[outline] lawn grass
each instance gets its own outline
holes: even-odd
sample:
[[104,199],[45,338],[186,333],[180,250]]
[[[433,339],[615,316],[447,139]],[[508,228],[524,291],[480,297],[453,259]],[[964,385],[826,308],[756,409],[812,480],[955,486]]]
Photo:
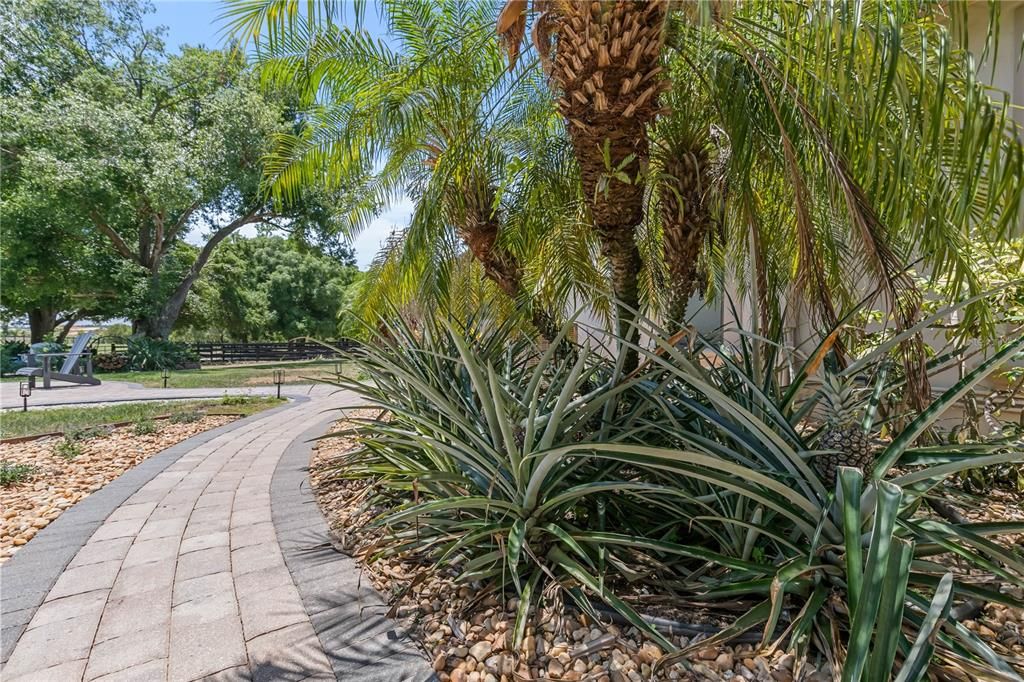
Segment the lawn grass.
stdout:
[[[203,369],[172,371],[167,384],[168,388],[238,388],[274,385],[273,373],[276,369],[284,371],[285,384],[313,383],[318,380],[328,380],[335,377],[335,360],[314,360],[308,361],[211,366]],[[146,387],[155,388],[164,386],[160,371],[136,372],[96,373],[97,379],[138,383]],[[16,381],[19,377],[4,377],[2,381]]]
[[165,402],[155,401],[117,404],[95,407],[86,406],[39,409],[24,412],[6,411],[0,415],[0,437],[9,438],[55,432],[67,433],[94,426],[113,423],[144,421],[160,415],[179,414],[202,411],[207,414],[236,414],[249,415],[282,404],[276,398],[260,396],[227,396],[221,399]]

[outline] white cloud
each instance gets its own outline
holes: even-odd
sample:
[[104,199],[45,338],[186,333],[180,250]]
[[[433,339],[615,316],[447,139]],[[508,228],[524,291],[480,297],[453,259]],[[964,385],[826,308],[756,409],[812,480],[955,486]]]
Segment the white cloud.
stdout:
[[389,235],[395,230],[404,228],[409,224],[414,208],[414,203],[411,199],[404,197],[394,203],[385,211],[371,222],[351,243],[356,253],[357,264],[360,269],[366,269],[380,250]]

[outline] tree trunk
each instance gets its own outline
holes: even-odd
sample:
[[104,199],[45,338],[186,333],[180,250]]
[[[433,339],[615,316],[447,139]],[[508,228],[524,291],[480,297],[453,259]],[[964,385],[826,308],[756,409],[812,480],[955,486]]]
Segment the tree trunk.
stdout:
[[666,320],[677,325],[683,325],[689,300],[700,287],[703,277],[699,264],[699,258],[712,224],[711,215],[706,204],[705,197],[710,181],[708,153],[701,145],[676,145],[668,141],[662,155],[662,164],[665,177],[660,192],[660,202],[664,255],[668,272],[668,302]]
[[475,259],[481,263],[486,277],[492,281],[505,293],[514,299],[518,298],[521,293],[521,267],[516,257],[497,244],[499,225],[497,220],[484,218],[479,213],[468,217],[461,236]]
[[467,193],[466,198],[468,208],[460,235],[475,259],[482,264],[485,276],[497,285],[505,294],[518,303],[527,301],[531,304],[530,319],[537,332],[547,341],[551,341],[557,333],[558,327],[553,317],[528,296],[522,285],[522,268],[518,258],[499,243],[500,221],[493,213],[494,189],[489,187],[484,193],[483,201],[475,201],[475,195]]
[[190,272],[156,314],[142,318],[135,323],[136,331],[150,338],[164,340],[168,339],[185,303],[187,296],[199,274],[197,270],[194,274]]
[[[180,314],[189,292],[218,245],[231,234],[243,226],[259,219],[258,207],[254,207],[249,212],[217,230],[204,245],[191,267],[173,293],[156,314],[141,319],[132,324],[137,330],[150,338],[167,340]],[[151,267],[155,277],[164,253],[160,253],[153,261]]]
[[67,319],[61,322],[62,326],[61,330],[55,340],[59,343],[63,343],[76,322],[80,319],[80,314],[76,313],[72,313]]
[[57,311],[53,309],[40,307],[29,310],[28,315],[30,330],[30,343],[38,343],[43,341],[45,336],[52,333],[57,323]]
[[[644,174],[649,158],[647,127],[657,115],[659,94],[666,88],[659,63],[667,11],[665,0],[653,0],[649,2],[583,3],[561,3],[555,13],[543,16],[535,32],[542,61],[555,84],[563,91],[557,105],[566,122],[581,172],[582,187],[611,277],[612,290],[619,304],[618,335],[630,343],[639,337],[633,323],[639,300],[638,278],[642,263],[634,235],[644,216]],[[626,371],[636,366],[636,351],[626,350]],[[558,37],[552,60],[549,34]]]

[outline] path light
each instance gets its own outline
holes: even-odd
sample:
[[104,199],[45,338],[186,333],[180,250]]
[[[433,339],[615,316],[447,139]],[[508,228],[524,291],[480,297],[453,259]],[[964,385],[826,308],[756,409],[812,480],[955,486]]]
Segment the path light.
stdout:
[[25,381],[19,383],[19,394],[23,399],[23,412],[27,412],[27,404],[28,398],[31,396],[32,390],[31,382]]
[[342,364],[344,364],[340,361],[335,361],[334,364],[334,373],[338,376],[340,377],[342,370]]
[[161,375],[163,382],[163,388],[167,389],[168,381],[170,374],[170,369],[165,367],[161,371]]
[[284,370],[274,370],[273,375],[275,383],[277,387],[277,398],[280,399],[281,397],[281,386],[284,381]]

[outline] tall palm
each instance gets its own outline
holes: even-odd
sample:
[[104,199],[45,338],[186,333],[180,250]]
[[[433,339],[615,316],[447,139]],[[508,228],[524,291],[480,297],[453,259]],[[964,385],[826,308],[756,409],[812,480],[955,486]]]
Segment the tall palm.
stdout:
[[[647,130],[658,114],[660,93],[668,86],[662,76],[661,50],[664,42],[668,4],[666,0],[643,2],[534,2],[539,14],[534,20],[533,37],[544,70],[558,92],[558,110],[565,119],[580,171],[582,189],[603,254],[609,264],[613,294],[624,307],[619,326],[620,337],[630,338],[631,311],[640,308],[639,279],[642,263],[635,235],[644,217],[645,170],[650,154]],[[511,61],[515,63],[527,24],[528,3],[524,0],[509,0],[498,19],[498,31],[509,46]]]
[[[383,274],[396,259],[400,269],[422,273],[415,281],[402,276],[406,294],[442,300],[449,292],[451,270],[463,249],[482,266],[481,271],[497,290],[529,310],[532,323],[548,338],[555,331],[556,315],[530,292],[524,258],[535,245],[533,235],[520,229],[525,221],[510,217],[501,196],[508,186],[522,184],[523,164],[513,164],[510,149],[524,116],[537,122],[536,134],[545,137],[544,116],[551,117],[548,93],[506,69],[485,4],[460,2],[424,3],[390,2],[380,5],[381,15],[387,20],[395,48],[338,24],[331,13],[298,19],[260,45],[262,71],[271,83],[304,83],[308,125],[298,133],[281,138],[272,166],[271,188],[278,193],[291,193],[315,177],[339,178],[377,164],[364,210],[352,218],[354,232],[366,224],[376,208],[408,193],[416,200],[411,223],[402,238],[394,240],[373,274]],[[238,2],[231,7],[236,17],[273,3]],[[368,305],[383,298],[371,295],[364,298]],[[423,258],[429,255],[435,262],[428,267]],[[388,291],[391,296],[400,295],[401,288]],[[282,14],[297,9],[293,2]]]
[[[840,312],[871,290],[887,299],[896,328],[915,323],[920,297],[904,268],[917,259],[935,275],[964,283],[971,294],[980,293],[973,243],[993,243],[1021,224],[1024,160],[1019,131],[1002,102],[979,82],[971,57],[952,37],[966,6],[959,2],[943,6],[928,2],[838,3],[737,2],[709,5],[683,4],[674,12],[664,57],[673,89],[664,99],[670,113],[660,118],[656,131],[659,191],[654,194],[669,279],[669,314],[678,316],[700,269],[698,253],[707,267],[710,239],[732,254],[732,262],[744,264],[741,274],[766,318],[786,300],[807,302],[828,329],[834,327]],[[968,316],[985,317],[984,306],[974,305]],[[922,370],[920,352],[907,355]],[[926,384],[914,387],[925,398]]]
[[[608,1],[589,3],[511,0],[497,18],[515,69],[502,83],[532,82],[542,70],[564,128],[547,120],[542,88],[533,88],[543,123],[529,130],[555,149],[563,136],[575,163],[546,166],[563,170],[562,184],[545,180],[556,196],[567,198],[546,226],[546,235],[591,222],[612,272],[612,292],[628,306],[665,299],[669,317],[678,321],[694,288],[720,289],[727,268],[735,270],[765,322],[781,325],[784,310],[807,304],[830,329],[845,308],[869,287],[888,299],[897,326],[908,327],[917,316],[917,293],[904,267],[919,257],[933,274],[977,287],[971,245],[999,239],[1020,222],[1023,153],[1008,111],[978,81],[972,62],[953,38],[967,5],[906,0],[885,3],[713,2],[684,3]],[[564,255],[563,243],[519,228],[545,213],[536,201],[521,202],[531,184],[516,172],[492,174],[503,212],[501,234],[511,231],[536,248],[516,252],[532,293],[550,288],[537,274],[551,263],[562,280],[573,268],[553,256]],[[239,25],[281,36],[302,31],[290,0],[235,0]],[[446,43],[433,42],[431,59],[443,61],[450,50],[463,59],[494,55],[493,41],[473,30]],[[411,101],[445,90],[454,76],[441,69],[420,69],[415,80],[385,81],[384,87],[406,90]],[[518,88],[499,86],[478,91],[484,111],[499,110]],[[319,63],[315,50],[304,47],[291,57],[300,70]],[[520,58],[520,44],[531,21],[536,61]],[[413,4],[402,23],[426,22],[430,2]],[[310,2],[307,17],[321,17],[335,2]],[[585,248],[570,254],[589,273],[593,254]],[[402,251],[424,257],[423,240],[410,239]],[[377,81],[355,83],[350,93],[380,87]],[[525,162],[533,168],[548,160],[531,152]],[[986,310],[974,304],[967,315],[983,319]],[[443,192],[424,211],[437,211]],[[575,207],[582,202],[587,212],[582,221]],[[481,130],[501,116],[484,117]]]

